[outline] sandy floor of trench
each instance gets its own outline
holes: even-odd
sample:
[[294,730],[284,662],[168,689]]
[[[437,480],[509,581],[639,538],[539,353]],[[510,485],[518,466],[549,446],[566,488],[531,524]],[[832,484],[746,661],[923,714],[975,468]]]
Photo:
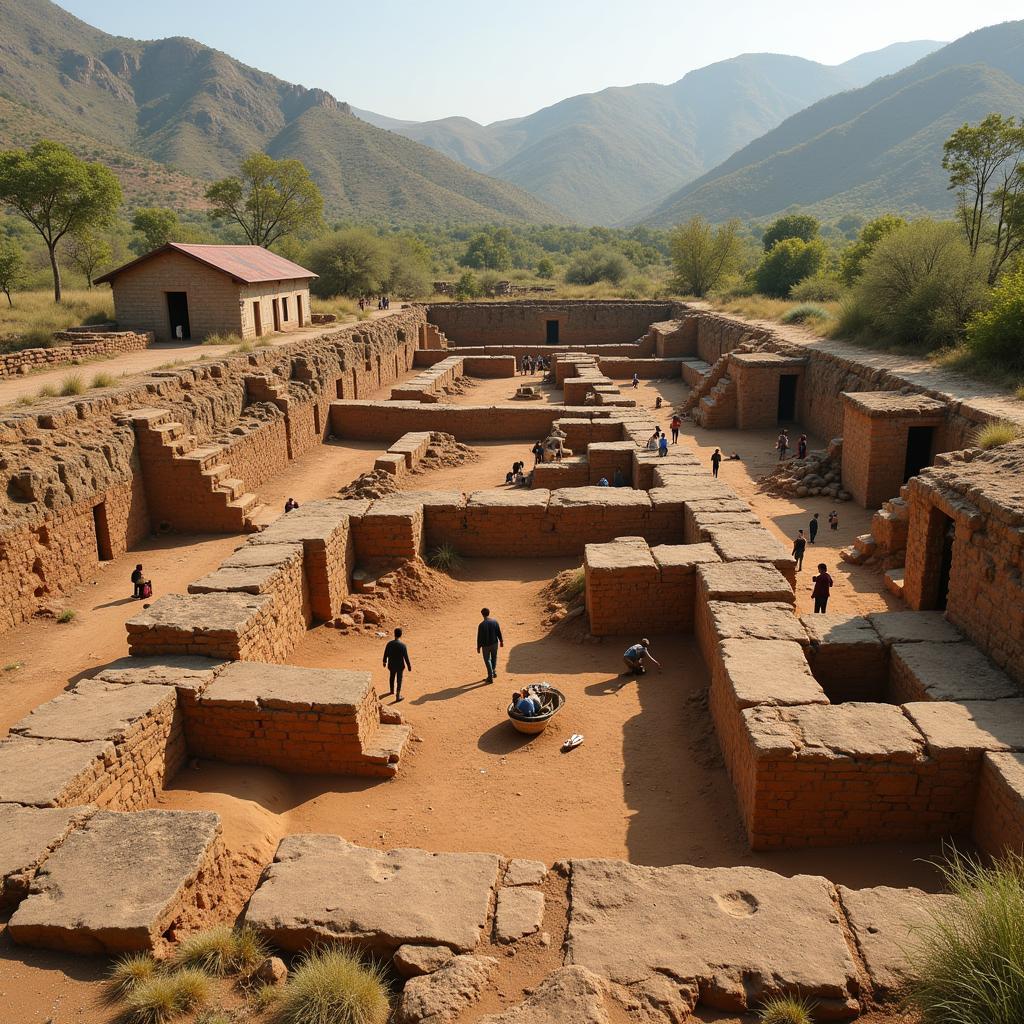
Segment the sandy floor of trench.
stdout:
[[[412,845],[437,850],[485,850],[552,861],[573,856],[620,857],[646,864],[758,865],[784,873],[813,872],[856,887],[880,884],[934,886],[938,844],[910,844],[758,854],[749,851],[704,702],[706,671],[691,640],[652,633],[653,651],[665,667],[638,681],[618,676],[622,649],[633,637],[587,643],[552,635],[543,626],[543,588],[555,573],[579,559],[469,560],[450,585],[429,604],[406,603],[385,627],[404,626],[414,668],[406,678],[403,708],[418,737],[398,778],[386,783],[319,777],[289,777],[273,771],[205,763],[184,770],[159,799],[159,807],[214,809],[222,815],[228,845],[268,861],[280,836],[297,831],[331,832],[379,848]],[[123,621],[135,611],[124,582],[135,562],[142,559],[161,593],[185,588],[188,582],[215,567],[242,537],[165,537],[114,561],[66,602],[80,613],[70,626],[44,620],[26,624],[0,642],[0,665],[22,665],[0,674],[0,728],[4,729],[73,680],[125,653]],[[0,936],[0,1018],[21,1022],[103,1021],[111,1016],[96,1001],[102,962],[12,949]],[[723,463],[722,475],[782,538],[791,538],[814,510],[824,519],[831,506],[817,498],[798,502],[759,493],[755,480],[775,463],[774,432],[698,431],[687,423],[681,441],[707,457],[715,446],[742,453],[742,463]],[[260,491],[271,516],[289,495],[301,501],[326,496],[372,466],[379,444],[328,444],[306,456]],[[869,528],[870,514],[848,503],[839,506],[840,531],[820,533],[814,561],[825,560],[836,579],[833,609],[866,612],[891,606],[877,572],[840,563],[837,551]],[[312,630],[291,660],[294,664],[369,669],[380,692],[387,691],[379,660],[384,638],[347,635],[322,627]],[[478,444],[478,461],[416,477],[413,487],[466,490],[500,485],[512,460],[528,459],[529,442]],[[503,711],[514,686],[545,678],[569,694],[567,709],[548,733],[532,740],[511,731]],[[506,636],[498,682],[486,687],[474,640],[479,610],[485,603],[498,615]],[[653,409],[656,395],[664,396],[663,426],[686,389],[679,381],[644,382],[635,398]],[[480,381],[458,402],[489,405],[509,399],[518,380]],[[586,735],[584,746],[565,756],[559,742],[575,730]],[[799,610],[809,610],[809,571],[798,589]]]

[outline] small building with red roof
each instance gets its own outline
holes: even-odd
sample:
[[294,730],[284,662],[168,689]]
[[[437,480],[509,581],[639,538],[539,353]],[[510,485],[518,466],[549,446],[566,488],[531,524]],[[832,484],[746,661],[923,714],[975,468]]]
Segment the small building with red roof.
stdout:
[[118,325],[127,330],[152,331],[158,340],[202,340],[213,334],[234,334],[248,340],[272,333],[291,331],[310,324],[309,283],[318,275],[260,246],[169,243],[95,279],[111,285]]

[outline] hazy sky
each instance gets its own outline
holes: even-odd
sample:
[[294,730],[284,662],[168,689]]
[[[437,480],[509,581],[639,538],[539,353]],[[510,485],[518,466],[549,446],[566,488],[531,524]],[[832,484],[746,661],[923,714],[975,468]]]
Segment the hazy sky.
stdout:
[[692,69],[745,52],[790,53],[829,64],[899,41],[917,39],[950,40],[980,27],[1024,16],[1021,0],[976,0],[969,4],[947,0],[727,0],[636,0],[569,3],[562,0],[511,0],[500,4],[479,0],[384,0],[352,2],[345,0],[174,0],[170,3],[130,0],[60,0],[61,6],[104,31],[144,39],[187,35],[288,81],[324,88],[353,106],[416,121],[460,114],[485,123],[526,114],[573,94],[640,82],[672,83]]

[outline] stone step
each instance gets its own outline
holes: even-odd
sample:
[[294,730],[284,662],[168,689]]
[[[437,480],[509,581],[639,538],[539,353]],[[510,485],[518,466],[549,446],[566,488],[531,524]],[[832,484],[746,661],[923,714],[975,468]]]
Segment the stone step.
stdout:
[[209,470],[218,464],[217,460],[223,457],[224,450],[221,445],[204,445],[193,448],[184,454],[183,458],[198,464],[200,470]]
[[883,573],[883,579],[886,589],[895,596],[902,599],[904,595],[904,580],[905,570],[902,568],[892,568]]
[[411,726],[407,724],[381,724],[363,749],[363,757],[373,763],[398,765],[401,755],[411,735]]
[[228,494],[231,500],[237,500],[241,495],[245,493],[245,484],[241,479],[235,478],[226,478],[217,481],[216,485],[216,489]]
[[877,547],[877,543],[872,534],[864,534],[856,537],[853,546],[862,554],[866,557],[873,555]]
[[840,557],[842,561],[856,565],[861,565],[867,560],[867,556],[854,545],[843,548],[840,552]]

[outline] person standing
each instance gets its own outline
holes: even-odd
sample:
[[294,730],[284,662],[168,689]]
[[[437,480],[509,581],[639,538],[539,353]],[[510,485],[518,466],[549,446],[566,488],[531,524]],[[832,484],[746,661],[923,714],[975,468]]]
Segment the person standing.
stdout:
[[814,613],[826,614],[831,588],[835,583],[827,571],[826,563],[818,563],[818,574],[812,577],[813,586],[812,595],[814,602]]
[[809,523],[809,543],[813,545],[819,528],[819,513],[815,512],[812,517]]
[[720,464],[722,460],[722,455],[719,448],[715,448],[711,456],[711,460],[713,477],[717,479],[719,472]]
[[677,414],[672,417],[670,423],[670,427],[672,435],[672,444],[677,444],[678,442],[679,431],[681,427],[681,419]]
[[830,530],[837,531],[839,523],[837,511],[833,510],[829,513],[828,520]]
[[801,529],[794,541],[792,555],[796,562],[796,570],[801,572],[806,545],[806,539],[804,535],[804,531]]
[[382,663],[389,671],[389,694],[395,694],[395,704],[403,700],[401,693],[404,670],[412,671],[407,645],[401,640],[404,631],[399,627],[394,629],[394,638],[387,643],[384,649]]
[[631,385],[633,389],[638,389],[640,380],[638,372],[634,372]]
[[790,445],[787,431],[784,428],[780,433],[776,445],[779,452],[779,461],[783,461],[786,457]]
[[478,625],[477,638],[477,651],[482,654],[487,671],[487,683],[492,683],[497,674],[497,659],[499,647],[503,647],[503,637],[499,623],[490,616],[490,610],[486,607],[481,610],[482,622]]
[[804,460],[807,455],[808,443],[806,434],[801,434],[798,440],[797,450],[798,452],[798,459]]
[[531,450],[535,460],[535,466],[542,461],[544,453],[544,448],[542,442],[538,440]]
[[662,433],[659,438],[658,445],[659,457],[667,457],[669,450],[669,442],[666,434]]

